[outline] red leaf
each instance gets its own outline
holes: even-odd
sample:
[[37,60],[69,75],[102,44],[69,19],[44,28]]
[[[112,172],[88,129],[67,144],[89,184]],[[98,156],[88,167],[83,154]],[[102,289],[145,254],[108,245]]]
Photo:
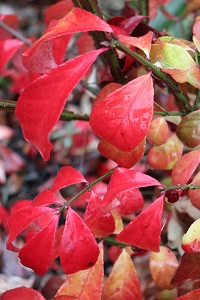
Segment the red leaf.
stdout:
[[12,214],[18,210],[31,205],[32,204],[32,200],[18,200],[17,202],[12,205],[11,210],[11,214]]
[[186,184],[194,172],[200,162],[200,150],[194,150],[196,151],[192,151],[182,156],[176,163],[172,171],[172,179],[173,185],[182,184]]
[[99,152],[104,156],[114,161],[120,166],[126,168],[130,168],[133,166],[143,157],[146,144],[146,139],[143,139],[139,145],[133,150],[129,152],[121,151],[119,150],[115,147],[107,142],[106,140],[102,139],[99,144],[98,147]]
[[70,185],[79,183],[83,182],[87,183],[87,181],[80,172],[73,168],[69,166],[66,166],[61,168],[56,177],[52,186],[51,191],[54,192],[60,189]]
[[8,211],[4,206],[0,205],[0,225],[3,225],[4,228],[6,228],[8,219],[9,217],[9,213]]
[[175,299],[177,300],[197,300],[199,298],[200,300],[200,289],[195,289],[197,290],[194,290],[190,292],[185,294],[178,298]]
[[87,269],[93,266],[96,262],[98,258],[99,253],[99,249],[94,237],[89,229],[75,211],[73,211],[69,206],[68,210],[65,226],[62,238],[61,245],[60,254],[61,264],[63,268],[65,273],[68,274],[74,273],[78,271]]
[[59,118],[65,104],[66,99],[80,79],[82,78],[99,54],[106,50],[104,49],[99,49],[76,57],[68,61],[35,80],[35,81],[25,88],[18,100],[15,112],[17,117],[19,120],[25,139],[34,144],[45,160],[49,160],[50,152],[52,145],[48,139],[49,135]]
[[18,210],[13,214],[11,216],[8,221],[8,227],[9,235],[8,240],[6,246],[8,250],[15,251],[19,251],[19,248],[15,247],[12,243],[19,234],[30,224],[35,221],[42,216],[52,212],[52,209],[47,207],[28,206]]
[[[97,31],[105,31],[111,33],[112,31],[111,27],[104,21],[91,13],[86,11],[79,8],[75,8],[72,10],[61,19],[57,21],[52,21],[50,25],[44,35],[31,46],[23,55],[23,63],[26,68],[30,71],[41,73],[41,72],[49,70],[54,66],[55,61],[51,59],[50,55],[48,55],[47,59],[44,59],[43,50],[45,55],[45,53],[51,51],[44,45],[50,40],[64,35],[71,34],[78,32]],[[70,72],[67,74],[71,74]]]
[[[10,27],[14,29],[18,29],[17,28],[19,24],[18,17],[16,15],[12,14],[6,15],[1,15],[0,13],[0,20],[4,23]],[[12,38],[12,34],[7,31],[7,30],[2,27],[0,27],[0,40],[6,40]]]
[[8,62],[10,59],[21,45],[24,43],[16,39],[8,39],[10,40],[6,40],[0,41],[0,72]]
[[[158,186],[162,185],[155,179],[149,176],[134,170],[129,170],[122,168],[116,168],[113,173],[110,181],[108,187],[107,193],[106,193],[103,201],[103,205],[107,205],[111,203],[115,198],[118,195],[123,192],[124,193],[130,190],[131,189],[149,186],[160,185]],[[121,204],[118,199],[117,205],[116,206]]]
[[94,235],[95,237],[100,238],[107,236],[114,232],[115,228],[115,221],[112,214],[109,212],[103,212],[101,211],[102,201],[94,192],[92,192],[87,209],[84,215],[84,221]]
[[140,283],[138,279],[134,265],[131,259],[129,254],[127,253],[125,249],[124,248],[122,252],[115,263],[111,272],[104,286],[103,291],[102,300],[111,300],[125,299],[129,300],[130,299],[134,299],[141,300],[142,298]]
[[142,22],[146,17],[147,16],[141,16],[137,15],[139,16],[134,16],[129,18],[123,19],[125,20],[120,21],[119,26],[123,28],[125,30],[130,34],[132,33],[132,31],[136,28],[138,24]]
[[49,6],[46,10],[45,13],[44,17],[44,21],[46,25],[47,27],[51,21],[54,20],[58,20],[60,19],[74,7],[74,5],[72,1],[70,0],[64,0]]
[[10,299],[17,300],[45,300],[45,298],[38,292],[37,291],[30,288],[24,287],[19,287],[7,291],[2,294],[0,298],[2,300],[12,300]]
[[68,298],[65,299],[100,299],[101,299],[103,279],[103,245],[101,242],[99,245],[100,253],[97,261],[93,267],[88,270],[85,270],[77,272],[78,273],[68,275],[65,282],[62,285],[58,291],[56,295],[56,296],[60,296],[62,295]]
[[90,118],[90,124],[94,132],[121,151],[131,151],[143,140],[148,131],[152,117],[153,107],[153,85],[151,75],[147,74],[133,80],[115,91],[94,105]]
[[120,215],[124,216],[125,215],[131,214],[135,212],[136,212],[143,207],[144,203],[143,197],[142,194],[139,189],[135,188],[137,189],[131,189],[127,191],[122,192],[115,197],[120,201],[121,205],[117,206],[117,211],[118,211]]
[[32,205],[35,206],[46,206],[52,204],[62,204],[62,203],[51,191],[47,190],[43,190],[40,194],[38,194],[32,202]]
[[45,274],[49,267],[51,260],[52,262],[53,256],[53,250],[54,242],[57,226],[59,215],[55,215],[53,219],[49,222],[49,224],[32,237],[22,248],[19,253],[19,257],[21,261],[22,264],[33,269],[37,274],[41,276]]
[[199,273],[200,265],[200,253],[184,253],[181,259],[180,265],[179,266],[171,282],[173,284],[179,284],[186,281],[191,280],[195,280],[200,279],[200,271]]
[[128,224],[126,228],[117,236],[117,240],[143,249],[152,251],[159,252],[160,239],[161,229],[161,225],[162,227],[161,221],[163,206],[163,200],[164,196],[162,195],[148,207],[144,211]]

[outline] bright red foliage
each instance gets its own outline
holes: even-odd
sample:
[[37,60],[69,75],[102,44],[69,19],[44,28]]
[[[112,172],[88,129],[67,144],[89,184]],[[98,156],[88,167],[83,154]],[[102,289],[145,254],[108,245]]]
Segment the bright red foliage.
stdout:
[[[100,49],[76,57],[68,61],[35,80],[26,88],[24,90],[18,100],[16,108],[16,115],[22,128],[25,139],[34,144],[42,156],[44,160],[48,160],[50,156],[50,152],[52,145],[49,141],[49,135],[59,118],[64,107],[67,98],[75,86],[85,74],[98,55],[106,49]],[[41,134],[41,128],[43,129]]]

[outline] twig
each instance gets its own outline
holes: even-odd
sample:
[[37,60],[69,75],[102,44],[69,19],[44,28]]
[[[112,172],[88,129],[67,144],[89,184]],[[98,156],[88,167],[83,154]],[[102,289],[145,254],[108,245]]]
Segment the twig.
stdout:
[[[89,116],[87,115],[74,114],[73,112],[68,111],[64,109],[60,117],[60,120],[68,121],[77,120],[89,121]],[[0,99],[0,110],[14,112],[17,103],[14,101],[2,99]]]
[[26,45],[31,46],[32,44],[29,40],[24,37],[21,33],[12,28],[6,24],[1,20],[0,21],[0,27],[1,27],[6,30],[6,31],[10,33],[15,37],[25,43]]

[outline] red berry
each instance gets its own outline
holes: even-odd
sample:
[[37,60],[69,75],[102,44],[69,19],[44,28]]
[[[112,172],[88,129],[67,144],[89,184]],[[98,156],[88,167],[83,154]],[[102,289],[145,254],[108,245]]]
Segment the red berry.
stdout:
[[174,203],[178,201],[179,199],[179,195],[177,191],[175,190],[168,190],[167,192],[166,190],[165,196],[165,200],[170,203]]

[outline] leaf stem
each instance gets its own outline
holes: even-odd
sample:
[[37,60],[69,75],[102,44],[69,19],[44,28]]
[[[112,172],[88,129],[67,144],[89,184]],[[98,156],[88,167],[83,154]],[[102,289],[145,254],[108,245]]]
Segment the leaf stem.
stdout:
[[181,184],[177,184],[179,185],[172,186],[168,186],[160,187],[161,191],[164,192],[165,192],[169,190],[193,190],[200,189],[200,185],[188,184],[183,185]]
[[[138,7],[139,11],[139,15],[147,16],[149,15],[148,10],[149,12],[148,1],[149,0],[139,0],[139,3]],[[148,22],[148,18],[146,18],[142,21],[146,23]]]
[[176,99],[179,103],[183,105],[187,113],[189,113],[193,111],[193,107],[189,104],[189,99],[187,95],[180,89],[180,87],[176,81],[170,76],[163,72],[156,66],[153,63],[137,53],[133,51],[127,47],[123,44],[116,38],[117,39],[113,40],[111,38],[111,47],[115,47],[120,50],[134,58],[144,66],[147,70],[151,70],[154,76],[166,83],[166,84],[170,89],[172,93],[176,98]]
[[[75,114],[72,112],[68,111],[64,109],[60,117],[60,120],[67,121],[78,120],[89,121],[89,116],[85,114],[86,115]],[[1,99],[0,100],[0,110],[14,112],[16,107],[17,102],[9,100]]]
[[109,237],[105,237],[104,239],[103,237],[104,242],[109,244],[123,247],[129,246],[131,245],[121,242],[118,241],[113,238]]
[[165,116],[184,116],[188,114],[185,112],[169,112],[165,113],[167,112],[154,111],[153,113],[158,115]]
[[87,191],[90,191],[94,185],[101,181],[107,177],[112,174],[117,167],[114,168],[110,170],[106,173],[100,177],[96,179],[96,180],[89,184],[83,189],[72,198],[68,201],[68,204],[71,204],[72,203],[79,197]]

